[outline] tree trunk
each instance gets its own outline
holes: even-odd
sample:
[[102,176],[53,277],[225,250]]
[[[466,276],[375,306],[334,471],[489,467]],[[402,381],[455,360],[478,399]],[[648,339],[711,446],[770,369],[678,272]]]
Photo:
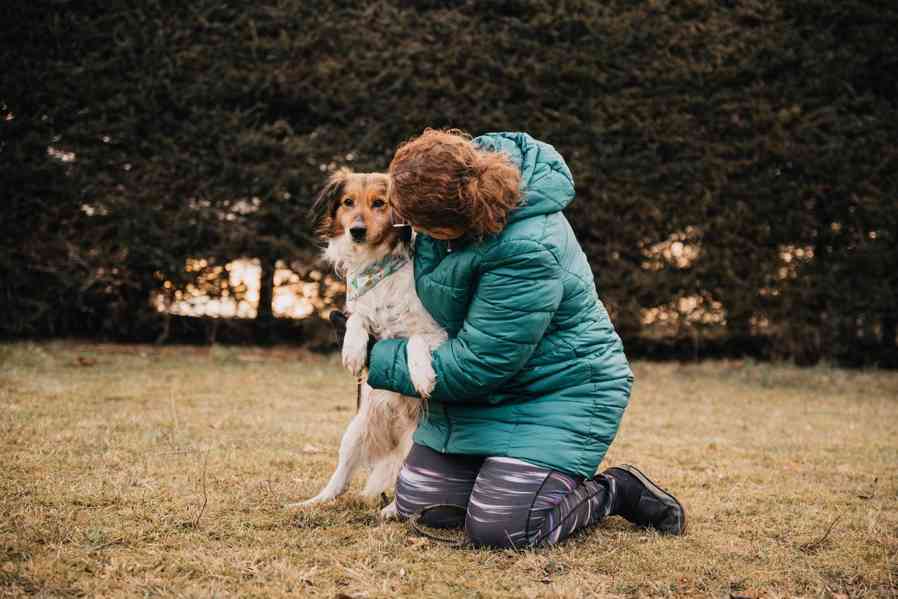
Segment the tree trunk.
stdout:
[[272,325],[274,317],[273,312],[273,297],[275,266],[275,262],[273,258],[267,256],[259,257],[261,270],[260,277],[260,290],[256,321],[257,335],[257,339],[260,344],[266,344],[271,342]]
[[898,336],[898,320],[893,314],[882,318],[881,331],[881,344],[884,350],[894,349],[896,346],[896,336]]
[[804,353],[808,354],[806,364],[812,364],[822,359],[831,359],[833,355],[833,342],[836,337],[835,330],[837,315],[831,304],[831,296],[829,271],[830,267],[831,220],[826,207],[826,201],[831,199],[817,196],[814,208],[816,235],[814,242],[814,277],[815,297],[808,315],[818,334],[814,336],[802,336],[806,339],[816,339],[817,347],[806,347]]

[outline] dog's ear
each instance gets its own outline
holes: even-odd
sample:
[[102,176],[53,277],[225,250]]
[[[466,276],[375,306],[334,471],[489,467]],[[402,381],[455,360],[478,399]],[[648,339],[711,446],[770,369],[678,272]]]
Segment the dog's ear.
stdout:
[[310,211],[310,220],[318,235],[327,236],[330,231],[345,185],[352,173],[350,169],[344,167],[339,169],[331,175],[317,196]]

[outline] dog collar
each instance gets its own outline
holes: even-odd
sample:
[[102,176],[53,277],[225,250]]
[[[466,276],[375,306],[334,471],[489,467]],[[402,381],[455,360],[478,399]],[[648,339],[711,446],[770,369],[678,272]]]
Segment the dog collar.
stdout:
[[408,256],[400,254],[389,254],[382,259],[366,267],[357,273],[353,273],[347,280],[347,301],[354,301],[372,289],[379,283],[402,268],[409,260]]

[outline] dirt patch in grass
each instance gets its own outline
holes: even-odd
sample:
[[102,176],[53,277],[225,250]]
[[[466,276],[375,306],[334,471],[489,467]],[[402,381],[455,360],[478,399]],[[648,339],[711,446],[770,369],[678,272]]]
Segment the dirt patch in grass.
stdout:
[[689,512],[690,535],[666,539],[614,518],[556,548],[522,552],[453,549],[410,534],[402,523],[379,524],[375,507],[351,493],[332,504],[299,513],[282,510],[283,503],[314,495],[334,468],[338,440],[355,406],[354,382],[333,359],[287,349],[125,347],[54,343],[0,345],[0,596],[79,596],[548,597],[898,597],[898,376],[894,373],[808,369],[743,362],[715,362],[689,365],[636,363],[635,397],[604,465],[633,462],[683,499]]

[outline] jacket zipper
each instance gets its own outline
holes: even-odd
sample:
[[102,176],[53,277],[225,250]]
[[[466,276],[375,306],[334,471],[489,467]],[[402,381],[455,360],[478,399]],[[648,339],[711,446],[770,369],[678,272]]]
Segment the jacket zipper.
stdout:
[[442,453],[447,453],[448,444],[451,435],[452,427],[451,419],[449,418],[448,411],[445,404],[442,404],[443,411],[447,424],[447,430],[445,439],[442,450]]

